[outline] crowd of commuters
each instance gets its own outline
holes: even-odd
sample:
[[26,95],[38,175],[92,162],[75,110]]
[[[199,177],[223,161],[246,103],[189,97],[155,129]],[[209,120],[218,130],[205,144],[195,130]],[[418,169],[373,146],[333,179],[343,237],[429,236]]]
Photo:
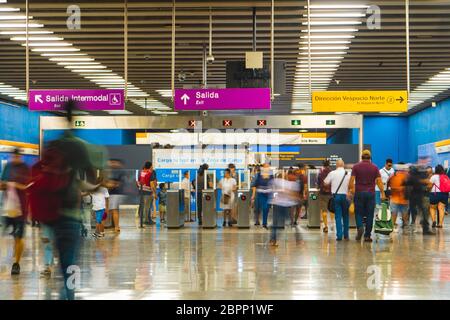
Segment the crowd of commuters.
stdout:
[[[69,267],[76,264],[82,234],[90,229],[90,215],[95,219],[95,232],[91,235],[97,239],[104,238],[105,220],[110,214],[115,233],[120,233],[119,218],[119,206],[125,202],[125,186],[126,174],[121,160],[110,158],[106,170],[95,164],[86,144],[67,131],[62,137],[50,143],[45,149],[39,162],[30,168],[24,162],[18,150],[12,153],[10,160],[2,172],[0,186],[6,196],[3,202],[4,226],[14,238],[14,259],[11,270],[12,275],[20,275],[20,262],[24,247],[24,232],[28,220],[39,222],[41,226],[45,265],[42,274],[48,276],[52,274],[55,254],[59,256],[59,264],[66,283],[63,289],[63,298],[74,299],[74,289],[67,285]],[[319,191],[319,207],[323,233],[331,232],[334,219],[336,240],[349,240],[350,208],[354,207],[357,231],[356,240],[370,243],[377,204],[388,202],[395,231],[400,230],[396,222],[401,220],[401,229],[414,228],[417,217],[421,217],[422,231],[424,235],[434,234],[433,228],[442,228],[448,205],[450,186],[449,172],[439,165],[434,168],[418,165],[394,164],[391,159],[387,159],[384,167],[379,170],[372,162],[370,151],[364,149],[360,162],[354,164],[350,170],[341,159],[337,160],[334,171],[328,161],[324,161],[316,180]],[[251,202],[254,213],[255,225],[269,229],[269,212],[273,212],[269,244],[277,247],[277,232],[288,220],[295,229],[295,241],[300,241],[298,219],[307,212],[309,194],[307,176],[308,166],[302,164],[284,171],[273,171],[268,162],[254,167],[251,176]],[[156,215],[159,211],[161,224],[165,222],[167,209],[167,184],[157,183],[156,174],[151,162],[147,161],[138,174],[136,184],[141,200],[138,213],[142,223],[151,225],[156,223]],[[187,221],[192,221],[190,212],[191,195],[197,194],[196,200],[198,224],[202,226],[202,193],[205,188],[213,188],[212,177],[206,174],[209,165],[202,164],[191,182],[189,170],[184,172],[180,187],[184,191],[185,215]],[[217,185],[221,191],[220,204],[224,216],[223,227],[235,225],[237,218],[236,193],[238,185],[238,174],[234,165],[230,164]],[[156,199],[160,204],[156,211]],[[429,216],[432,222],[430,227]]]

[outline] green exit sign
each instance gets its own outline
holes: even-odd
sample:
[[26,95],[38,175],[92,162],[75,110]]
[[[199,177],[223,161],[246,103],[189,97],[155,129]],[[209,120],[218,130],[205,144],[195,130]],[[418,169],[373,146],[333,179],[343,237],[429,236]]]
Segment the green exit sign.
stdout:
[[296,126],[301,125],[301,120],[297,120],[299,119],[295,120],[291,120],[291,125]]
[[326,120],[326,125],[335,125],[335,120]]
[[85,121],[80,120],[76,120],[74,123],[74,126],[77,127],[85,127],[86,123],[85,125]]

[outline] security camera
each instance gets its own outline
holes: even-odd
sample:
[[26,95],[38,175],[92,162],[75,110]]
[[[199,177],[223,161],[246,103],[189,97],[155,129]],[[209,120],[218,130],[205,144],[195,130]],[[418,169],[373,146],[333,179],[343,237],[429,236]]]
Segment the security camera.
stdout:
[[202,110],[202,115],[204,116],[208,116],[208,111],[204,110],[203,112]]
[[182,82],[186,80],[187,75],[182,71],[178,74],[178,78],[180,82]]
[[207,63],[211,64],[213,63],[215,59],[214,56],[210,55],[209,54],[206,58]]

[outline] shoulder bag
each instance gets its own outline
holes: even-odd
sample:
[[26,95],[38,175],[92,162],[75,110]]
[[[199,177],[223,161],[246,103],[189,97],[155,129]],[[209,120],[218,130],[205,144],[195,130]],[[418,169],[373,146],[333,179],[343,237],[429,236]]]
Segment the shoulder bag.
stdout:
[[347,174],[347,171],[345,171],[345,173],[335,193],[333,193],[332,197],[329,199],[327,208],[329,212],[335,213],[335,197],[341,186]]

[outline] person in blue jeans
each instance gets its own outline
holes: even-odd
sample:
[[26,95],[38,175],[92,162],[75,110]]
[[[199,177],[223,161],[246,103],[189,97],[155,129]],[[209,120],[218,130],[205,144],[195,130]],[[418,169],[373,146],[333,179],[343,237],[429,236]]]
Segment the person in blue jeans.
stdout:
[[346,172],[344,166],[345,166],[344,161],[340,159],[336,163],[336,169],[328,174],[324,181],[325,185],[331,185],[331,192],[335,202],[335,210],[336,232],[336,240],[340,241],[344,238],[345,240],[349,240],[349,202],[347,198],[348,189],[350,178],[350,174]]
[[[383,183],[378,168],[371,161],[371,154],[369,150],[364,150],[362,153],[362,160],[353,166],[349,185],[348,198],[351,199],[354,195],[355,215],[357,227],[357,233],[356,240],[360,241],[364,233],[364,242],[372,242],[371,235],[373,225],[375,205],[375,184],[379,187],[381,194],[381,201],[386,199]],[[366,217],[365,228],[363,221],[364,217]]]
[[270,167],[268,163],[265,163],[262,167],[260,173],[256,177],[253,184],[252,189],[253,190],[252,197],[252,202],[254,202],[256,198],[258,202],[257,206],[259,210],[262,210],[263,220],[263,227],[267,229],[267,224],[269,209],[269,197],[271,190],[271,184],[273,177],[270,172]]

